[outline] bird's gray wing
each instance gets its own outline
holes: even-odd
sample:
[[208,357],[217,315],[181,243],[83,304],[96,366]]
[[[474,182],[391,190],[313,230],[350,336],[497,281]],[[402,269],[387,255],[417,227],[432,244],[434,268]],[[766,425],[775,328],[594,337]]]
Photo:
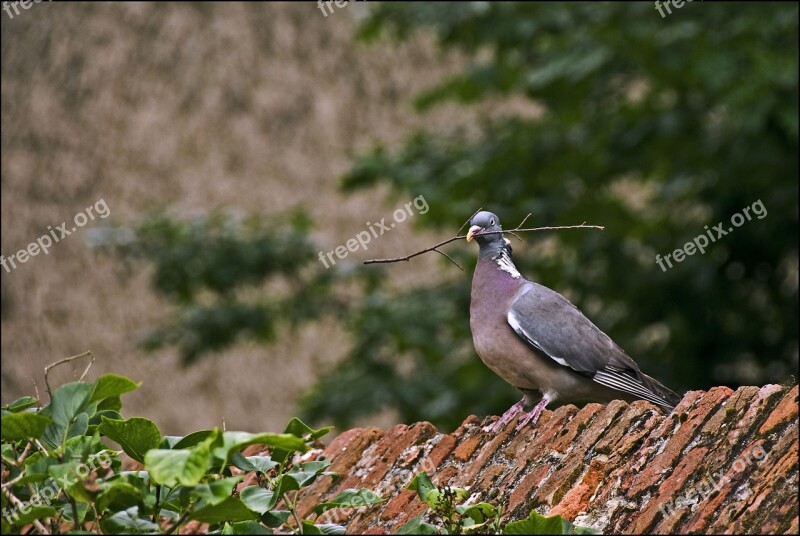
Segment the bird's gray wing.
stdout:
[[548,288],[533,282],[528,282],[510,308],[507,319],[513,330],[529,345],[554,361],[599,384],[652,402],[660,406],[671,409],[679,399],[674,393],[651,378],[642,373],[637,364],[604,333],[587,318],[566,298]]

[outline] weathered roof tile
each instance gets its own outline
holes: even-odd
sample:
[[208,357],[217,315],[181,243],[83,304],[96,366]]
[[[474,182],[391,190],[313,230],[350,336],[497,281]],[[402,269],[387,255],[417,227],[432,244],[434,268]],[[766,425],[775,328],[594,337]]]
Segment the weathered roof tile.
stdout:
[[798,386],[741,387],[735,392],[723,387],[687,393],[674,412],[664,417],[647,402],[590,404],[579,410],[570,404],[544,413],[536,426],[517,432],[513,421],[496,436],[481,431],[482,420],[471,415],[454,434],[440,434],[428,423],[398,425],[383,433],[374,429],[355,429],[341,434],[323,452],[343,478],[334,484],[330,478],[322,478],[302,494],[298,507],[301,513],[348,487],[367,487],[388,500],[378,505],[342,511],[335,521],[348,525],[348,533],[393,533],[426,508],[413,492],[404,489],[416,473],[426,470],[436,484],[469,487],[471,500],[503,505],[505,521],[526,517],[532,508],[545,515],[558,513],[575,522],[607,532],[706,533],[796,533],[798,529]]

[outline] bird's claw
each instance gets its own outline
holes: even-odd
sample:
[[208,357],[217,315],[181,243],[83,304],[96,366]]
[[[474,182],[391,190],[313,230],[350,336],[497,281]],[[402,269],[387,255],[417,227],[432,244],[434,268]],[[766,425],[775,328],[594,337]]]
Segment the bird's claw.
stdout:
[[530,423],[531,425],[535,425],[549,400],[545,397],[529,412],[521,417],[516,427],[516,430],[519,431]]
[[523,411],[524,411],[524,398],[511,407],[495,422],[482,428],[483,431],[489,433],[497,433],[513,420],[513,418]]

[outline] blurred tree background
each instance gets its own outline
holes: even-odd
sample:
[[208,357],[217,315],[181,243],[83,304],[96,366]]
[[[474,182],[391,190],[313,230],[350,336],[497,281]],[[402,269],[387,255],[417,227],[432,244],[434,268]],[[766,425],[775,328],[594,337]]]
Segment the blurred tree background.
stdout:
[[[340,184],[345,193],[388,186],[389,204],[422,194],[433,209],[414,225],[452,234],[479,207],[497,212],[507,229],[532,212],[531,225],[597,224],[606,231],[567,231],[525,236],[527,244],[515,244],[516,263],[527,277],[565,294],[648,371],[676,391],[790,380],[798,364],[798,5],[785,4],[688,4],[663,19],[650,3],[478,3],[372,3],[358,35],[363,41],[403,41],[420,32],[433,32],[443,54],[454,50],[470,59],[467,68],[421,94],[407,96],[420,115],[441,107],[473,108],[485,101],[508,101],[510,113],[486,115],[470,126],[417,131],[400,145],[377,145],[358,156]],[[449,431],[470,414],[499,414],[519,395],[485,368],[473,350],[468,320],[470,279],[477,248],[454,243],[447,251],[469,270],[437,283],[423,271],[415,272],[413,289],[385,285],[386,270],[416,270],[414,264],[323,269],[303,236],[313,225],[302,213],[268,222],[211,214],[192,224],[161,215],[127,228],[110,228],[97,236],[96,244],[155,263],[155,289],[175,304],[175,320],[153,332],[144,343],[152,346],[177,345],[186,363],[245,338],[267,343],[282,322],[294,325],[328,314],[344,323],[355,341],[347,358],[330,368],[300,402],[304,419],[346,427],[378,411],[393,410],[404,423],[426,419]],[[766,212],[665,272],[655,262],[715,225],[761,200]],[[405,254],[430,244],[408,242]],[[255,297],[247,289],[266,283],[266,289]]]

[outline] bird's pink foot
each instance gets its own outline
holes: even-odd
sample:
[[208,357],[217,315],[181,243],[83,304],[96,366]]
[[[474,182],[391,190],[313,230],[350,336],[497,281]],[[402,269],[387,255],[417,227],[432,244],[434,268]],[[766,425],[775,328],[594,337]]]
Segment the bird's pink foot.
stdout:
[[532,410],[521,417],[516,427],[517,431],[523,428],[530,423],[531,425],[535,425],[545,407],[550,401],[547,396],[542,398],[542,399]]
[[515,416],[524,411],[524,406],[525,398],[513,405],[495,422],[483,428],[484,432],[496,433],[503,429],[508,423],[512,421]]

